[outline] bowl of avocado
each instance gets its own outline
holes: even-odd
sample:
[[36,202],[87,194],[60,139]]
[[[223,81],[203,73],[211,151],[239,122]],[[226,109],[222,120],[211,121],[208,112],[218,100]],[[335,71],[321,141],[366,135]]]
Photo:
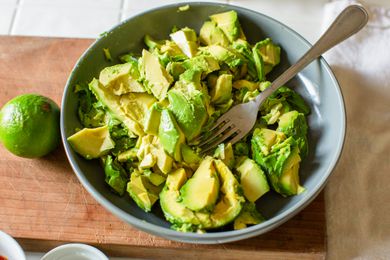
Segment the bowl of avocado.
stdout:
[[63,94],[61,120],[61,134],[68,159],[80,182],[99,203],[122,220],[143,231],[177,241],[208,244],[236,241],[262,234],[277,227],[295,215],[312,201],[324,187],[341,153],[345,131],[345,113],[342,95],[336,79],[324,59],[318,59],[266,100],[259,111],[257,123],[251,132],[239,142],[232,144],[228,140],[220,145],[212,152],[206,154],[198,147],[199,137],[207,134],[215,121],[232,106],[251,100],[269,86],[271,82],[300,57],[312,46],[297,33],[281,23],[267,16],[244,8],[223,4],[194,2],[184,6],[176,4],[159,7],[132,17],[105,33],[90,46],[76,64],[68,80]]

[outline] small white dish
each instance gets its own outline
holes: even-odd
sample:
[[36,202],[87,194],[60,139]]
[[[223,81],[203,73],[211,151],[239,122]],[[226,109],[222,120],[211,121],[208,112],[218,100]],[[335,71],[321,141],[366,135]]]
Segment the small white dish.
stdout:
[[75,243],[65,244],[57,247],[53,249],[43,256],[42,260],[108,260],[108,257],[96,248],[85,244]]
[[12,260],[26,260],[26,258],[25,254],[23,250],[16,240],[6,233],[2,231],[0,231],[0,256],[6,257],[7,259]]

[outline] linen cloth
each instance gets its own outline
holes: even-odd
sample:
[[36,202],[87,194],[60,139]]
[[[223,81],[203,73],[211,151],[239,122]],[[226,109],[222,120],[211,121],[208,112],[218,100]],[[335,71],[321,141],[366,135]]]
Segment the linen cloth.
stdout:
[[[326,187],[326,209],[328,242],[328,259],[390,259],[390,9],[365,5],[363,1],[361,4],[369,11],[369,22],[359,33],[327,52],[324,56],[330,65],[340,84],[344,98],[347,116],[347,125],[346,138],[341,158]],[[323,30],[325,30],[334,18],[348,5],[357,2],[351,1],[338,1],[328,3],[324,8]]]

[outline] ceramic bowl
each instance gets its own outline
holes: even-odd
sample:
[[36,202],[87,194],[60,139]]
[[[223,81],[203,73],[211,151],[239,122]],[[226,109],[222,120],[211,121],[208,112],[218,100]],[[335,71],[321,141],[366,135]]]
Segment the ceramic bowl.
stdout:
[[238,13],[241,24],[250,44],[270,36],[282,48],[281,63],[273,71],[269,78],[272,80],[305,53],[311,46],[305,39],[287,26],[270,17],[254,11],[230,5],[215,3],[195,2],[190,4],[190,10],[183,12],[177,12],[180,3],[156,8],[132,17],[116,26],[94,42],[78,61],[71,74],[64,90],[62,102],[61,125],[62,138],[69,161],[79,180],[90,194],[103,206],[118,217],[133,226],[146,232],[173,240],[194,243],[221,243],[244,239],[264,233],[280,225],[295,215],[311,202],[322,190],[338,160],[342,149],[345,131],[345,115],[343,99],[338,83],[325,60],[321,58],[311,64],[287,84],[301,94],[311,107],[311,113],[308,118],[309,130],[310,155],[302,162],[300,173],[302,184],[307,191],[299,195],[285,198],[270,191],[257,202],[258,209],[266,218],[266,222],[240,230],[218,229],[205,234],[183,233],[170,229],[170,224],[164,218],[158,204],[151,213],[146,213],[136,206],[129,196],[120,197],[112,193],[105,184],[102,169],[97,161],[88,161],[77,155],[65,139],[74,133],[74,129],[81,126],[77,116],[78,99],[72,88],[79,82],[89,82],[93,77],[97,77],[102,69],[113,64],[106,61],[102,49],[109,48],[113,58],[129,52],[140,53],[144,47],[143,38],[146,33],[158,39],[167,39],[173,26],[194,28],[198,31],[209,15],[234,9]]

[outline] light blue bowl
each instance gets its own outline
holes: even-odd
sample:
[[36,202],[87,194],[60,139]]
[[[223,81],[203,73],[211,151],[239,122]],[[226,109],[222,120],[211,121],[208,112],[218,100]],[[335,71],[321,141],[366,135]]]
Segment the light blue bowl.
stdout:
[[232,10],[238,11],[241,24],[250,43],[254,43],[269,36],[282,47],[281,64],[277,66],[269,78],[273,79],[298,59],[312,46],[297,33],[276,20],[254,11],[230,5],[211,3],[194,2],[189,4],[190,10],[183,12],[177,12],[177,8],[182,4],[169,5],[151,10],[130,18],[109,31],[106,36],[98,39],[81,57],[72,71],[65,88],[62,101],[61,126],[62,139],[70,163],[79,180],[92,196],[103,206],[115,215],[133,226],[143,231],[177,241],[208,244],[235,241],[262,234],[280,225],[295,215],[311,202],[324,187],[340,155],[344,141],[345,129],[345,113],[342,95],[336,79],[324,59],[320,59],[314,62],[287,84],[301,94],[310,105],[312,112],[308,119],[310,131],[309,135],[310,153],[301,166],[301,182],[307,191],[299,195],[286,198],[271,192],[261,198],[257,203],[259,211],[267,218],[266,222],[244,229],[235,231],[229,230],[223,230],[211,231],[205,234],[185,233],[178,232],[170,229],[170,225],[164,218],[157,204],[151,213],[144,213],[128,196],[120,197],[110,192],[104,181],[104,173],[97,161],[87,161],[76,154],[71,148],[66,139],[74,133],[74,129],[81,126],[77,116],[78,98],[73,92],[74,85],[79,82],[89,82],[93,77],[97,77],[103,68],[113,64],[105,60],[102,49],[109,48],[113,57],[130,52],[139,53],[144,47],[143,40],[144,34],[149,34],[158,39],[167,38],[173,26],[183,27],[187,26],[199,30],[204,21],[212,14]]

